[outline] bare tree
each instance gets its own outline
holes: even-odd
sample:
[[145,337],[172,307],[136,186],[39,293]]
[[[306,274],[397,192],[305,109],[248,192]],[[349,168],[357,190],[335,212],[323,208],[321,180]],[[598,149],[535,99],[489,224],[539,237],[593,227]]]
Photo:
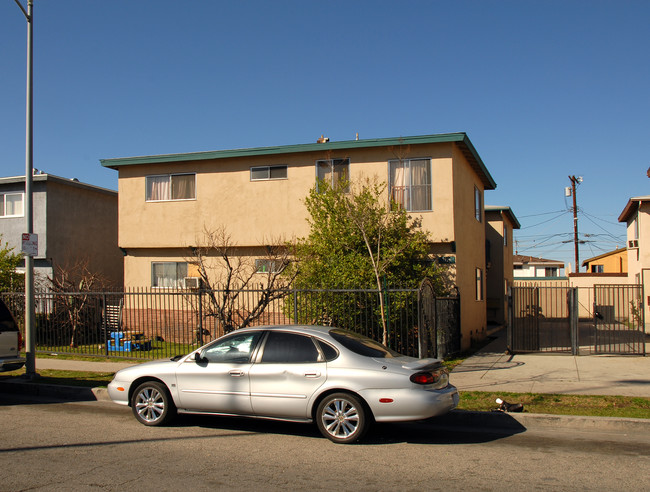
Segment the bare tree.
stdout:
[[[209,302],[207,306],[207,316],[214,316],[225,333],[248,326],[261,317],[268,306],[273,302],[286,296],[289,288],[296,275],[287,276],[283,274],[289,262],[289,249],[278,240],[262,246],[265,253],[255,261],[249,255],[243,255],[241,250],[235,243],[224,225],[212,229],[204,228],[203,236],[199,241],[200,245],[192,249],[193,255],[187,262],[196,267]],[[244,292],[255,291],[257,295],[249,306],[243,306]]]
[[92,293],[109,289],[110,285],[105,276],[100,273],[91,271],[88,266],[88,259],[78,259],[74,263],[56,267],[53,276],[49,278],[49,287],[53,292],[67,294],[67,296],[56,296],[55,312],[64,319],[71,329],[69,346],[73,347],[77,346],[79,331],[84,322],[88,317],[87,312],[90,308],[91,300],[97,298]]

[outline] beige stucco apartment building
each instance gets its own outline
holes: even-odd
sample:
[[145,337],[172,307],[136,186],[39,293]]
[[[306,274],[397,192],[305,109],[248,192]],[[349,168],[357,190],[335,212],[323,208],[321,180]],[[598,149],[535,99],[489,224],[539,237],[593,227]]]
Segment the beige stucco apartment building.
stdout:
[[508,290],[513,284],[514,277],[513,260],[513,231],[521,228],[520,224],[511,208],[506,206],[485,206],[486,226],[486,258],[487,280],[486,290],[487,294],[486,302],[488,324],[496,326],[505,326],[508,320],[507,297]]
[[243,255],[259,256],[261,246],[308,235],[307,215],[304,200],[317,178],[334,181],[345,175],[352,181],[375,177],[388,184],[387,196],[400,203],[415,216],[421,216],[423,228],[430,233],[432,255],[445,258],[461,295],[463,347],[468,346],[472,338],[482,338],[486,330],[485,279],[486,275],[484,191],[494,189],[496,184],[465,133],[331,142],[320,138],[319,143],[166,155],[104,159],[101,165],[119,171],[119,245],[125,254],[125,287],[179,287],[184,278],[194,276],[187,262],[192,246],[198,245],[205,229],[225,228]]

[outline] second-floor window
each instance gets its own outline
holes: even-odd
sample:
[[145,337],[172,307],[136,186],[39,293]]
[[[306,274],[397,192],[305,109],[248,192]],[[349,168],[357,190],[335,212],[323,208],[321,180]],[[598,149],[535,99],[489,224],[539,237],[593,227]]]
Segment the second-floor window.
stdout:
[[3,194],[0,194],[0,217],[19,217],[24,215],[24,193],[7,193]]
[[330,159],[326,160],[318,160],[316,163],[316,171],[318,180],[326,183],[333,188],[337,187],[341,183],[345,185],[344,192],[349,191],[349,184],[348,182],[350,178],[349,167],[350,162],[349,159]]
[[189,174],[177,174],[155,175],[146,177],[146,201],[192,200],[196,198],[196,175],[193,173]]
[[276,166],[267,166],[251,167],[250,172],[250,177],[251,181],[268,180],[283,179],[287,179],[287,165],[278,165]]
[[474,190],[475,212],[475,217],[477,221],[482,222],[482,198],[481,191],[475,185]]
[[389,182],[390,198],[396,205],[409,211],[432,211],[431,172],[431,159],[426,159],[404,159],[389,161]]

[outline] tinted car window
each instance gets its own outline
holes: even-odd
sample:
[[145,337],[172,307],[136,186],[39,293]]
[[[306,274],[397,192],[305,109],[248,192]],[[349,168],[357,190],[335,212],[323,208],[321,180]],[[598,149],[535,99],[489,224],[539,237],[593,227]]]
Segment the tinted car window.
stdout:
[[220,341],[206,348],[202,355],[210,362],[216,362],[245,363],[249,361],[252,353],[260,336],[260,332],[248,332],[234,335]]
[[402,355],[386,347],[378,342],[360,334],[340,329],[333,329],[328,333],[342,345],[353,352],[364,356],[378,358],[387,358],[398,357]]
[[306,336],[288,333],[278,332],[271,331],[264,346],[264,350],[261,361],[263,363],[309,363],[318,361],[318,351],[311,338]]
[[333,360],[338,357],[338,351],[333,347],[327,343],[321,340],[317,340],[317,342],[323,352],[326,361],[328,362]]
[[0,301],[0,332],[9,331],[18,331],[18,327],[11,313],[5,304],[1,299]]

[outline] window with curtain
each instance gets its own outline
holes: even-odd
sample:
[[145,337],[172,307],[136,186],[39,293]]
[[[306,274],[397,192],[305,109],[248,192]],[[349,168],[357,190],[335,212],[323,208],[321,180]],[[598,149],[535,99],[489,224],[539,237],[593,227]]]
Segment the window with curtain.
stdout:
[[432,196],[431,187],[432,183],[431,174],[431,159],[402,159],[389,161],[389,187],[391,200],[400,207],[410,211],[432,211]]
[[0,217],[18,217],[24,215],[24,193],[8,193],[4,194],[0,194]]
[[339,183],[345,183],[344,192],[349,192],[349,184],[348,182],[350,178],[349,169],[349,159],[330,159],[328,160],[320,160],[316,162],[317,176],[318,180],[329,184],[333,188],[339,185]]
[[480,268],[476,268],[476,300],[478,301],[482,301],[483,299],[483,274],[481,269]]
[[188,264],[185,262],[152,262],[152,287],[163,288],[184,288],[184,278],[188,276]]
[[475,185],[474,190],[475,212],[475,217],[477,221],[482,222],[482,198],[481,191]]
[[196,176],[193,172],[192,174],[175,174],[148,176],[146,178],[146,201],[153,201],[189,200],[196,198]]

